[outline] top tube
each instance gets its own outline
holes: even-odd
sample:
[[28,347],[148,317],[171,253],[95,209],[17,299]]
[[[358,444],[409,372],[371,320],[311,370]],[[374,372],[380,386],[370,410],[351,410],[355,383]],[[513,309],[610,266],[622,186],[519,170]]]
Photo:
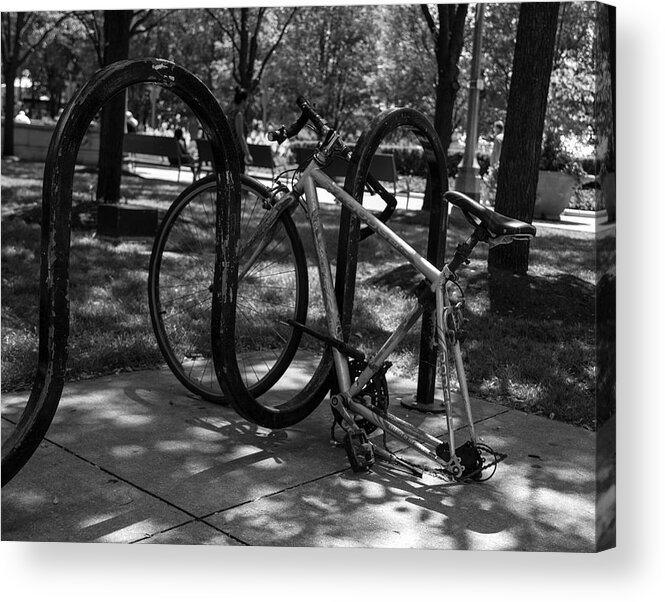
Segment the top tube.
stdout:
[[406,242],[338,185],[311,161],[296,186],[300,186],[300,182],[305,180],[310,176],[317,185],[330,193],[345,207],[351,212],[356,215],[384,240],[403,256],[431,283],[433,287],[439,283],[443,272],[435,267]]

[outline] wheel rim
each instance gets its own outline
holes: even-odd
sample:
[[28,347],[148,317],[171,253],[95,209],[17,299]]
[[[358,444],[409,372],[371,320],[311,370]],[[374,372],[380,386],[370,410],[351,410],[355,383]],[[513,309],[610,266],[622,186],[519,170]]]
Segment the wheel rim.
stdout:
[[[169,365],[176,375],[190,390],[212,401],[220,402],[224,399],[215,374],[212,358],[210,335],[212,292],[215,253],[215,184],[211,182],[197,189],[179,208],[167,225],[167,231],[162,238],[156,271],[154,310],[157,320],[158,340]],[[264,393],[277,381],[288,365],[301,337],[285,322],[289,319],[302,321],[306,312],[306,286],[301,286],[306,266],[298,263],[295,226],[282,220],[279,225],[276,237],[247,272],[238,287],[238,320],[236,334],[240,369],[247,388],[257,395]],[[244,181],[242,188],[241,240],[250,235],[263,212],[264,192]]]

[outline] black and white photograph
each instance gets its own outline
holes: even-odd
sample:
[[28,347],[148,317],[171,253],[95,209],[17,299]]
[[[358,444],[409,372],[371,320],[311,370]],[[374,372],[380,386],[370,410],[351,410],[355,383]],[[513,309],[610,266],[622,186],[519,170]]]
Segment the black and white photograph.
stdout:
[[[376,574],[376,593],[390,591],[390,564],[424,554],[423,566],[440,566],[440,596],[450,579],[473,596],[474,581],[524,559],[617,558],[617,437],[617,351],[646,353],[634,331],[617,346],[617,307],[639,315],[646,293],[637,289],[621,303],[617,275],[617,227],[657,230],[658,214],[641,207],[639,197],[618,186],[617,81],[635,82],[617,50],[622,14],[634,9],[644,21],[655,18],[645,6],[577,0],[572,2],[408,3],[144,4],[2,7],[1,318],[2,481],[1,528],[3,555],[74,543],[76,558],[97,554],[149,559],[150,573],[158,556],[226,558],[225,572],[242,559],[259,567],[273,559],[310,558],[320,579],[335,581],[345,597],[344,572],[316,554],[348,555]],[[628,184],[642,171],[658,173],[659,153],[631,147],[638,135],[629,132],[623,152],[633,156],[619,179]],[[659,456],[631,439],[625,460],[658,479]],[[625,428],[652,421],[647,399],[632,393],[622,406]],[[632,266],[654,250],[632,251],[630,267],[651,281],[663,269]],[[216,594],[254,600],[272,590],[228,592],[221,581]]]

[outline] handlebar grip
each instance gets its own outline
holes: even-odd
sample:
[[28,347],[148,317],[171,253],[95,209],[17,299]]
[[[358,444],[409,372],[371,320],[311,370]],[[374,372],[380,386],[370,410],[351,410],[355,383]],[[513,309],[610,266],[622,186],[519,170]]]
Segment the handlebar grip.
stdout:
[[269,140],[281,144],[286,140],[295,137],[306,124],[308,119],[307,115],[303,113],[296,122],[287,127],[282,125],[278,130],[268,132],[267,136]]
[[272,142],[276,142],[280,144],[286,140],[288,136],[286,134],[286,130],[285,126],[281,126],[278,131],[268,131],[267,136],[268,140]]
[[309,120],[321,135],[325,134],[327,129],[326,122],[316,112],[309,103],[303,96],[299,96],[296,101],[302,112],[297,121],[287,127],[281,126],[278,130],[274,131],[268,132],[267,136],[270,141],[274,141],[280,144],[286,140],[294,137],[304,128]]

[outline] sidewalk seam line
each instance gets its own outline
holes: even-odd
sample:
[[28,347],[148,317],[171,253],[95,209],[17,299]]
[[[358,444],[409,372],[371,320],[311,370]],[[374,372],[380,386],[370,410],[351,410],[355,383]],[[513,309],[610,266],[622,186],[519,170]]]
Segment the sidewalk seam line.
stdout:
[[[43,440],[105,473],[125,483],[147,495],[163,503],[172,508],[184,513],[192,519],[185,522],[157,533],[157,534],[194,522],[201,522],[214,529],[224,535],[244,545],[250,545],[217,527],[208,523],[204,520],[208,515],[201,517],[197,516],[190,511],[186,510],[150,491],[109,470],[82,456],[76,452],[44,436]],[[144,538],[130,542],[131,544],[146,538]]]
[[221,509],[202,516],[201,519],[207,519],[212,516],[233,510],[246,505],[281,494],[288,491],[310,484],[329,477],[341,474],[350,469],[347,468],[344,468],[313,478],[309,480],[286,487],[280,490],[265,494]]

